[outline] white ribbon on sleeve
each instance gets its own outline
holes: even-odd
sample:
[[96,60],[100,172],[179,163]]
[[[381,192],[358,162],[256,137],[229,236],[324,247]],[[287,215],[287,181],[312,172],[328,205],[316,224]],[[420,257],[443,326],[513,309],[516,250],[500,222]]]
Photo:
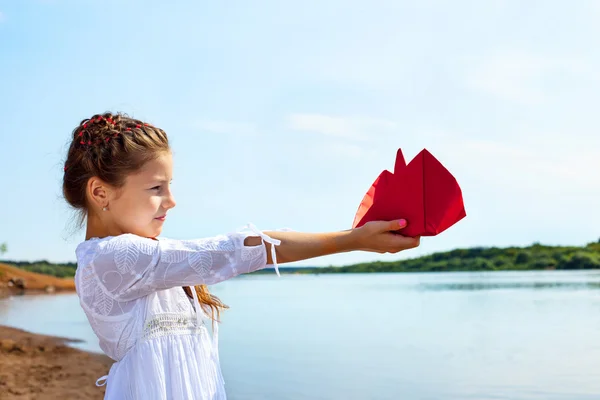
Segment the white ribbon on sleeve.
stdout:
[[273,265],[277,275],[280,277],[280,273],[278,267],[276,254],[276,250],[275,246],[280,245],[281,241],[277,239],[274,239],[270,237],[256,228],[252,223],[248,223],[245,227],[262,238],[264,242],[271,244],[271,254],[273,262]]

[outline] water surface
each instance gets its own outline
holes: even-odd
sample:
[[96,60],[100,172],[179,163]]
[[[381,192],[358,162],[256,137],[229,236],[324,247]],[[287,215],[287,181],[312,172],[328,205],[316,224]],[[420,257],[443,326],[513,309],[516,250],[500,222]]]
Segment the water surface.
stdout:
[[[539,272],[433,273],[427,274],[365,274],[245,276],[216,285],[211,290],[232,308],[224,313],[220,333],[221,359],[230,399],[290,399],[438,399],[583,400],[600,398],[600,272],[579,271],[573,272],[549,271]],[[74,294],[62,295],[22,296],[0,302],[0,323],[41,333],[85,339],[77,347],[93,351],[101,351]]]

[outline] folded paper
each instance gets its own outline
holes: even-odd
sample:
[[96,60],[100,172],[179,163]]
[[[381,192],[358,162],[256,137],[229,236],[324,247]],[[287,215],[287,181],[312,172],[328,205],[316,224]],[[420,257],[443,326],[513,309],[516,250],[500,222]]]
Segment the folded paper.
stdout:
[[401,150],[398,149],[393,173],[385,169],[379,176],[368,190],[359,206],[353,222],[353,228],[359,227],[370,221],[377,220],[391,220],[403,218],[407,220],[408,226],[398,231],[404,236],[434,236],[444,231],[462,219],[466,216],[461,190],[456,178],[425,148],[407,165]]

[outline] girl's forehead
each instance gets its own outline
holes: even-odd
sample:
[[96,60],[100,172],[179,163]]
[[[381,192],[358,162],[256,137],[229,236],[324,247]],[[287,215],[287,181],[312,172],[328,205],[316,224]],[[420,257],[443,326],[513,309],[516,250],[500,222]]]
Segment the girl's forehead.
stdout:
[[165,155],[147,162],[137,173],[133,174],[129,177],[132,181],[170,181],[172,178],[172,160],[170,155]]

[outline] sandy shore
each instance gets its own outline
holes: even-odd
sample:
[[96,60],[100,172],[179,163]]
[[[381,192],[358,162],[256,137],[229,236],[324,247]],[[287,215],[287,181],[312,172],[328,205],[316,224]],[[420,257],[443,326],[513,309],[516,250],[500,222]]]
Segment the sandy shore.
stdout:
[[16,292],[20,292],[17,287],[11,287],[11,281],[17,280],[22,282],[27,292],[34,291],[41,291],[51,293],[61,291],[75,291],[75,286],[73,278],[59,278],[52,276],[31,272],[6,264],[0,263],[0,296],[6,295],[7,291]]
[[[113,361],[107,356],[83,351],[71,347],[66,344],[76,340],[35,334],[15,328],[0,325],[0,399],[4,400],[53,399],[67,400],[74,399],[103,399],[105,387],[95,387],[96,379],[108,373]],[[22,270],[15,267],[0,263],[0,299],[19,294],[48,293],[67,292],[76,290],[73,279],[63,279]],[[26,290],[11,286],[10,280],[22,280],[25,284]]]
[[0,398],[4,400],[47,399],[59,399],[63,400],[76,399],[103,399],[105,388],[95,386],[96,379],[107,373],[113,361],[107,356],[87,352],[69,347],[65,344],[73,341],[69,339],[33,334],[22,330],[0,325]]

